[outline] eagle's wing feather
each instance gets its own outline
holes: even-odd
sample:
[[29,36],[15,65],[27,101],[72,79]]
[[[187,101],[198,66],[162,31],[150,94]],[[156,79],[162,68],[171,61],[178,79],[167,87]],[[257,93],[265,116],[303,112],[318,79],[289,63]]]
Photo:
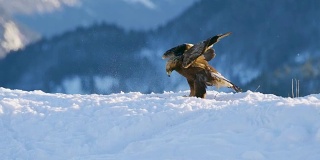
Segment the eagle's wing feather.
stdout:
[[207,60],[206,59],[204,55],[199,56],[191,65],[190,63],[190,67],[195,68],[207,69],[208,64],[209,65]]
[[215,51],[215,50],[211,48],[207,50],[203,53],[203,57],[204,56],[206,61],[210,61],[211,60],[216,56]]
[[185,68],[188,68],[198,57],[202,55],[204,51],[206,46],[205,45],[204,43],[200,43],[198,44],[197,44],[193,46],[182,55],[184,55],[183,60],[182,66]]
[[163,54],[162,58],[165,59],[170,58],[175,56],[179,56],[183,55],[183,54],[188,47],[189,44],[189,46],[193,44],[190,44],[185,43],[180,45],[179,45],[172,48],[168,50]]
[[225,37],[230,35],[231,33],[232,32],[228,32],[224,34],[220,34],[212,37],[204,41],[207,45],[208,47],[212,47],[215,43],[219,42],[220,40],[221,39]]
[[[183,53],[184,56],[182,65],[184,68],[188,68],[199,56],[203,55],[205,51],[207,51],[212,52],[207,48],[210,48],[222,38],[223,38],[231,34],[231,32],[228,32],[224,34],[220,34],[212,37],[206,40],[194,45],[189,49]],[[209,59],[211,60],[213,57],[210,59],[210,55],[208,58]],[[208,54],[210,54],[209,52]]]

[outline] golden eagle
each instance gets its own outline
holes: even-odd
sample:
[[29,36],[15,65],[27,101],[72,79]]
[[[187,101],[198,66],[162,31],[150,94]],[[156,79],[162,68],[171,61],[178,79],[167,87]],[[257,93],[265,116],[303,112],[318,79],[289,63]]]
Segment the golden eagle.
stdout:
[[190,96],[194,96],[198,97],[205,98],[206,92],[206,86],[216,86],[217,88],[224,87],[232,88],[235,92],[241,92],[241,89],[223,76],[214,68],[207,63],[215,57],[215,51],[211,47],[221,39],[231,34],[230,32],[224,34],[220,34],[212,37],[199,43],[193,45],[188,43],[182,44],[172,48],[165,52],[162,57],[164,59],[168,59],[166,66],[166,71],[169,77],[172,71],[175,70],[180,74],[186,78],[190,88]]

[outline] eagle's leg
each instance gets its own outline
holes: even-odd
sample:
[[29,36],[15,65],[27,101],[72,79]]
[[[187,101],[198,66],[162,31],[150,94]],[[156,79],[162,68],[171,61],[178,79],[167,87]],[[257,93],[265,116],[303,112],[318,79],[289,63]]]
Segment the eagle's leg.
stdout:
[[206,85],[204,75],[200,74],[197,74],[194,82],[195,94],[196,97],[205,98],[206,94]]
[[195,96],[195,94],[194,81],[192,80],[187,80],[190,88],[190,94],[189,95],[190,97]]

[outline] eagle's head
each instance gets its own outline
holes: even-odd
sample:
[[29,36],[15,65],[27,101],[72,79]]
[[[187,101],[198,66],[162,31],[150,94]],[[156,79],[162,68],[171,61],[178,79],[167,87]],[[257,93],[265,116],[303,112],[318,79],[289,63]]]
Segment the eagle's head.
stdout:
[[168,76],[170,77],[171,74],[173,70],[175,70],[181,66],[182,58],[184,57],[180,56],[176,56],[178,57],[173,57],[168,60],[166,64],[166,71]]
[[171,74],[174,69],[174,63],[170,61],[168,61],[166,65],[166,72],[168,76],[169,78]]

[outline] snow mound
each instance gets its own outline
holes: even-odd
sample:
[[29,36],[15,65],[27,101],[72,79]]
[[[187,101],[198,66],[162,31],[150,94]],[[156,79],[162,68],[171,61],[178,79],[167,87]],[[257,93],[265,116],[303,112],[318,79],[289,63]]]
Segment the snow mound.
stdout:
[[0,159],[243,159],[247,160],[280,159],[302,159],[315,160],[320,159],[320,94],[297,98],[285,98],[253,92],[237,93],[238,94],[209,91],[206,100],[192,97],[184,97],[189,91],[175,93],[167,92],[160,94],[123,93],[107,95],[84,95],[50,94],[39,91],[30,92],[0,88]]

